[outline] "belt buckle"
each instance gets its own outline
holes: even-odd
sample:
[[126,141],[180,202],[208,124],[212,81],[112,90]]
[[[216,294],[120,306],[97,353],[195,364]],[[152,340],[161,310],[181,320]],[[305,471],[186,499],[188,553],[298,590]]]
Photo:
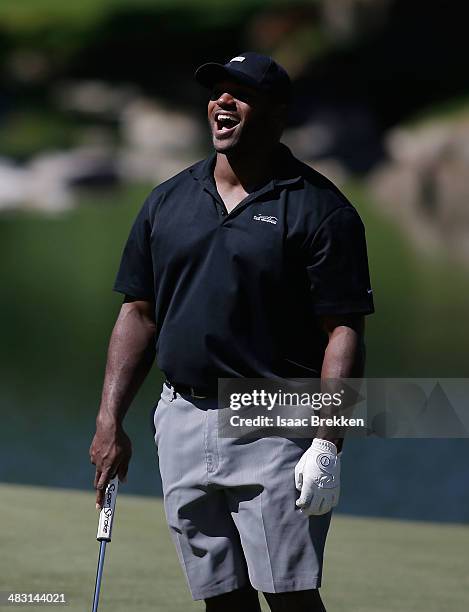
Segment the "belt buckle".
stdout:
[[195,387],[190,387],[190,393],[191,397],[195,398],[196,399],[206,399],[207,397],[208,396],[198,395],[196,394],[194,388]]

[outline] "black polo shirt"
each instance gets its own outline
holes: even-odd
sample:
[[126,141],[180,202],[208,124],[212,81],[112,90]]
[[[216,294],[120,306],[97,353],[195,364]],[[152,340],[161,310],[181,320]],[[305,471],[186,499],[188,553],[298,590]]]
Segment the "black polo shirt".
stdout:
[[201,388],[214,384],[219,377],[310,377],[319,375],[327,340],[316,315],[357,313],[368,314],[374,311],[369,276],[364,227],[356,210],[329,180],[296,159],[284,145],[279,145],[274,179],[251,193],[228,214],[216,188],[213,176],[215,153],[153,189],[137,216],[124,250],[114,289],[130,296],[155,302],[157,364],[172,382]]

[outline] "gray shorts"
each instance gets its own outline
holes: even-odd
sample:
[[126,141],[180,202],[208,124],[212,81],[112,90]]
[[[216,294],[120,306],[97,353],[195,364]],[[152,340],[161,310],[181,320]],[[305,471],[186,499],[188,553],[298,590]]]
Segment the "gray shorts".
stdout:
[[250,582],[255,589],[271,593],[319,588],[321,581],[323,554],[331,513],[307,518],[294,505],[299,495],[295,488],[294,467],[302,454],[310,444],[311,440],[274,437],[250,439],[231,439],[218,437],[216,399],[195,399],[177,394],[164,385],[154,416],[155,433],[167,520],[193,599],[204,599],[234,590]]

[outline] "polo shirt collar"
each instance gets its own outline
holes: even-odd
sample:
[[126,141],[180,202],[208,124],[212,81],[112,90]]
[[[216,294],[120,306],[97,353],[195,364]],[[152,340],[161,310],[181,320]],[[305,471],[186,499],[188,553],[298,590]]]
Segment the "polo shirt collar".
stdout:
[[215,165],[216,157],[216,152],[214,152],[205,159],[197,163],[189,169],[190,172],[193,177],[198,180],[209,179],[213,176],[213,170]]

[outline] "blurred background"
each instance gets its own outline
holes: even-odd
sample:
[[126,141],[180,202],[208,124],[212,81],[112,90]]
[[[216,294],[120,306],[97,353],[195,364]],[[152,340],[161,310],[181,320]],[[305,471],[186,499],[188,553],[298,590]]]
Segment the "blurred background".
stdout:
[[[205,121],[207,93],[193,82],[193,70],[204,61],[225,61],[247,49],[271,54],[289,70],[295,85],[295,98],[284,140],[298,156],[329,177],[348,195],[365,221],[377,313],[367,320],[368,377],[468,377],[469,305],[469,84],[467,78],[467,23],[460,13],[461,3],[449,1],[363,0],[270,1],[258,0],[84,0],[74,3],[58,0],[0,0],[0,265],[2,282],[0,359],[2,422],[0,430],[0,482],[91,490],[93,471],[87,459],[100,395],[108,339],[122,299],[111,288],[130,225],[150,188],[209,153],[210,147]],[[468,440],[384,440],[350,440],[344,454],[344,488],[339,513],[450,522],[469,522]],[[155,367],[127,417],[127,429],[134,442],[134,455],[125,492],[159,496],[161,490],[150,426],[150,411],[160,393],[161,375]]]

